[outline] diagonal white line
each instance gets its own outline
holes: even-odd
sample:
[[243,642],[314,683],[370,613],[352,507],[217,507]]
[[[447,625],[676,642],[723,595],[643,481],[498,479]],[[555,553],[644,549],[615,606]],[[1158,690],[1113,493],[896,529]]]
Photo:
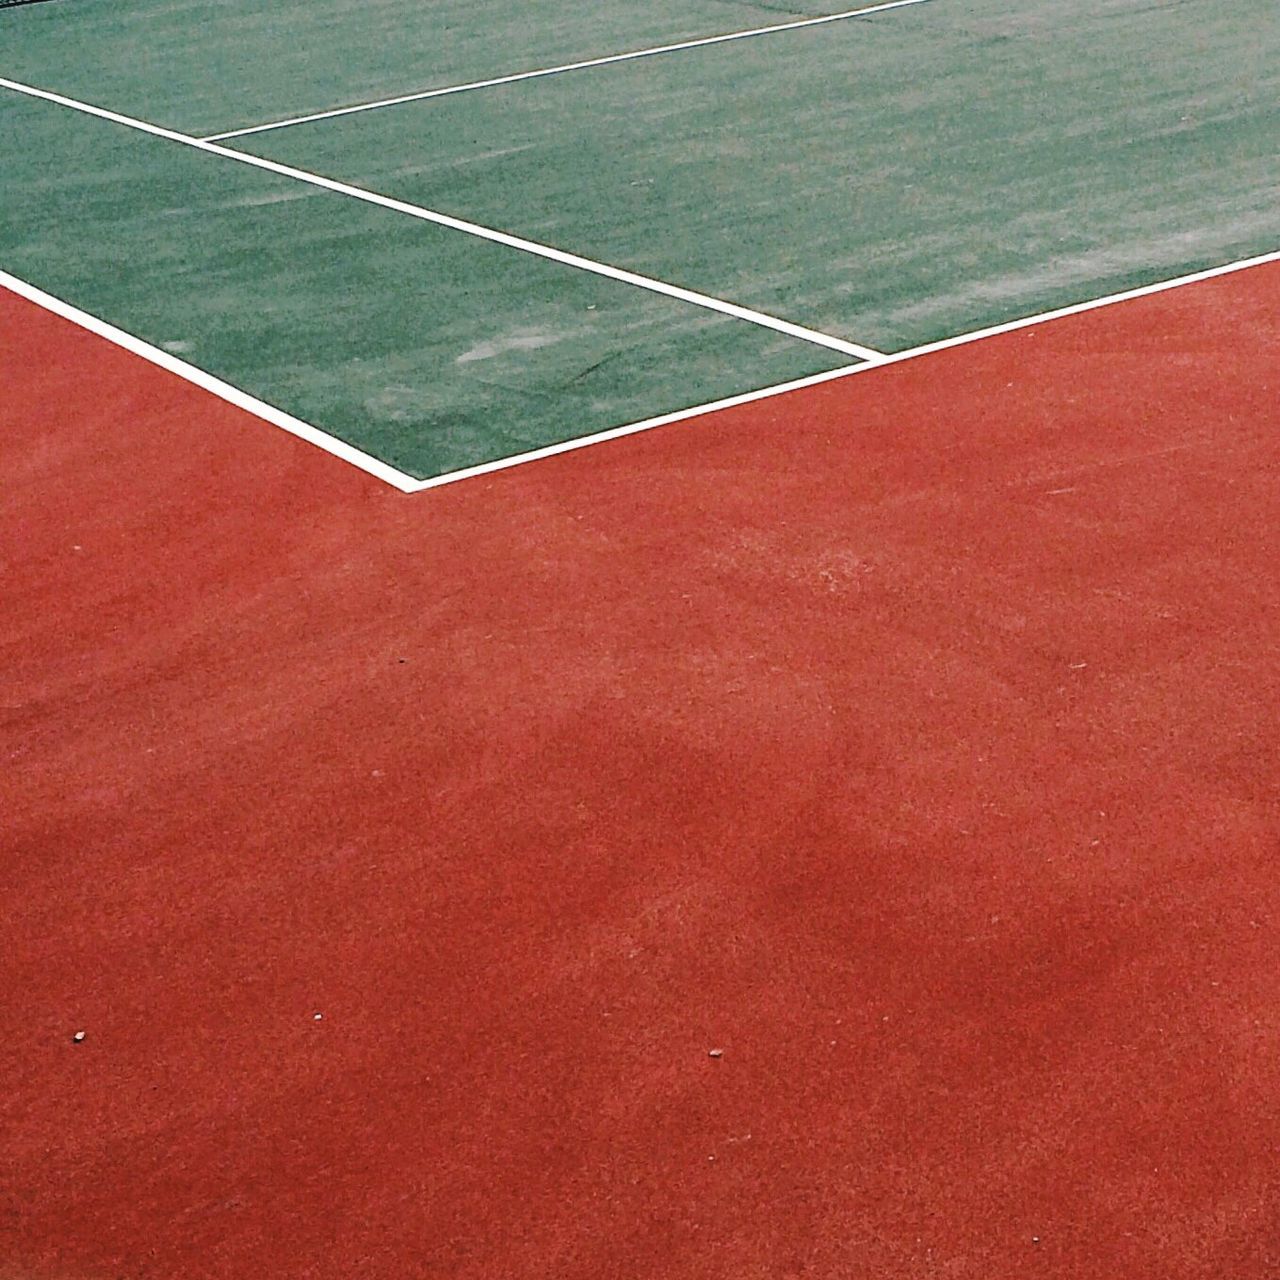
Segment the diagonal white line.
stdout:
[[930,0],[890,0],[888,2],[821,16],[701,38],[439,88],[415,92],[256,125],[206,136],[201,140],[216,142],[389,107],[540,78],[773,34],[839,22],[930,2]]
[[852,365],[689,408],[431,478],[415,481],[408,487],[415,493],[643,432],[705,416],[712,413],[856,375],[1041,324],[1190,285],[1266,264],[1280,263],[1280,250],[1113,294],[896,352],[874,362]]
[[251,395],[205,371],[0,269],[0,286],[175,375],[213,395],[322,449],[403,492],[414,492],[418,483],[417,479],[333,436]]
[[854,375],[1025,328],[1280,261],[1280,250],[1193,273],[900,351],[877,362],[852,365],[692,407],[426,479],[416,479],[326,433],[251,396],[197,368],[0,270],[0,285],[277,426],[378,477],[404,493],[421,492],[684,421]]
[[196,149],[479,238],[763,327],[862,360],[879,360],[881,352],[733,303],[533,241],[287,165],[225,147],[52,92],[0,77],[0,87],[71,109]]

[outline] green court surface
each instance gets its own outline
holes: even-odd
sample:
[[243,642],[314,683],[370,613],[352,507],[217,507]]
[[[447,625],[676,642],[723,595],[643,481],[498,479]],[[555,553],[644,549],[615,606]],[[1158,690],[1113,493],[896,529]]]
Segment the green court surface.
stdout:
[[[1273,0],[1083,1],[932,0],[887,12],[255,133],[224,145],[739,305],[874,350],[891,352],[1274,249],[1280,234],[1280,25]],[[271,173],[14,92],[0,90],[0,267],[417,477],[434,476],[851,363],[843,352]],[[839,10],[823,5],[797,13],[753,4],[493,4],[177,3],[154,0],[57,0],[0,12],[0,76],[198,136],[358,102]]]
[[1207,1],[1140,13],[1133,3],[1024,4],[936,2],[874,17],[308,124],[230,142],[238,147],[703,290],[879,349],[897,350],[1275,247],[1280,176],[1280,39],[1264,58],[1259,41],[1266,1],[1222,8]]
[[[289,0],[54,0],[16,10],[5,16],[4,58],[7,77],[48,81],[49,87],[184,131],[201,134],[334,106],[718,33],[778,23],[799,15],[787,8],[732,0],[599,0],[586,4],[566,4],[561,0],[524,0],[516,5],[483,0]],[[804,14],[834,13],[858,7],[857,3],[804,5]]]
[[[0,127],[24,139],[23,150],[3,176],[23,193],[9,205],[1,267],[412,473],[430,475],[518,452],[647,413],[743,391],[744,370],[762,384],[797,377],[849,361],[844,356],[622,284],[299,184],[83,115],[20,98],[0,104]],[[48,175],[49,154],[68,166],[63,174]]]

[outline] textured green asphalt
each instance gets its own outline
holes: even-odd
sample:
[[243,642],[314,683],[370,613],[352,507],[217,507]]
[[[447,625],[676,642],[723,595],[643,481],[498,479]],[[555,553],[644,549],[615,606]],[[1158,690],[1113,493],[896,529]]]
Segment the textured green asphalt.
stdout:
[[[761,309],[872,346],[892,350],[1273,248],[1279,239],[1280,26],[1271,0],[1153,6],[1145,0],[1084,0],[1077,4],[936,0],[916,9],[388,109],[246,138],[234,146]],[[845,358],[808,344],[38,102],[0,93],[0,265],[416,475],[431,475],[831,367]],[[193,133],[792,16],[751,4],[431,5],[337,1],[220,4],[62,0],[0,15],[0,73]]]

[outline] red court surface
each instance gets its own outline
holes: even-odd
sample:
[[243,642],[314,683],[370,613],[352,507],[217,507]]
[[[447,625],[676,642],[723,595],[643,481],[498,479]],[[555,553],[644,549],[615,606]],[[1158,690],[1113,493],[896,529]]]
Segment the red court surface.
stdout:
[[1280,583],[1279,268],[1272,265],[1050,323],[425,494],[405,496],[10,295],[0,296],[6,607],[1,612],[5,696],[0,1274],[25,1280],[491,1277],[1262,1280],[1280,1275]]

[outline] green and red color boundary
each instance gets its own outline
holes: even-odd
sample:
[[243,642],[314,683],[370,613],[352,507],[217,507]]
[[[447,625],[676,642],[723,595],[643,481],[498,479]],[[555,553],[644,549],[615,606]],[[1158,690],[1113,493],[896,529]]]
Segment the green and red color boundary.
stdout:
[[21,1276],[875,1276],[1270,1277],[1277,1272],[1280,893],[1276,880],[1280,603],[1276,417],[1280,266],[1263,266],[409,498],[22,300],[0,294],[5,523],[16,533],[2,637],[9,676],[3,1073],[7,1161],[0,1255]]

